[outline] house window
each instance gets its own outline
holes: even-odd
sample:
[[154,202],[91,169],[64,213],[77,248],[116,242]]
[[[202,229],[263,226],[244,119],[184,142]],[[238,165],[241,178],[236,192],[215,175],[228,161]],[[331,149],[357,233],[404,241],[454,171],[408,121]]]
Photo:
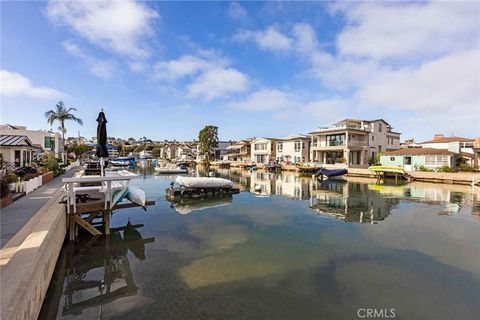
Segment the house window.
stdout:
[[379,144],[378,149],[379,153],[382,152],[382,146],[380,145]]
[[255,144],[255,150],[267,150],[267,145],[266,143],[263,143],[259,144]]
[[448,156],[444,155],[438,155],[436,158],[437,162],[437,166],[448,166],[450,165],[448,160]]
[[282,142],[278,142],[277,145],[277,150],[278,152],[282,152],[283,150],[283,144]]
[[382,125],[380,122],[378,128],[379,128],[379,132],[382,132]]
[[374,141],[374,136],[372,134],[372,141]]
[[425,159],[425,165],[430,166],[436,166],[436,156],[426,156]]
[[301,142],[299,141],[295,141],[294,144],[294,151],[296,152],[300,152],[301,146]]
[[405,165],[411,165],[412,163],[412,158],[410,157],[405,157]]
[[395,157],[390,157],[390,161],[394,162],[395,161]]
[[55,147],[55,139],[52,137],[45,137],[44,140],[44,148],[49,149],[54,149]]

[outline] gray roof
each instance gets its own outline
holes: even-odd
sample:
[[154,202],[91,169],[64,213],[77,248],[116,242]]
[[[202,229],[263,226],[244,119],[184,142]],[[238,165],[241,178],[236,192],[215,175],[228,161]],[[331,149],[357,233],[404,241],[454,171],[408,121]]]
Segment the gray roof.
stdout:
[[3,146],[11,146],[24,145],[25,141],[27,145],[32,146],[32,142],[29,140],[27,136],[23,135],[0,135],[0,145]]

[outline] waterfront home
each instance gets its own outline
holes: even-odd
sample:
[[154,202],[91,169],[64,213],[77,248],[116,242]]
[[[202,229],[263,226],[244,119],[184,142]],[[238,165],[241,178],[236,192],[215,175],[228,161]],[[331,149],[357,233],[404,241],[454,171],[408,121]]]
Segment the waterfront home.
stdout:
[[430,148],[408,148],[387,152],[380,156],[380,163],[384,166],[398,166],[404,168],[405,171],[419,171],[422,167],[427,169],[434,170],[444,167],[456,168],[457,159],[462,155],[447,150]]
[[178,145],[176,158],[180,160],[185,161],[193,160],[196,158],[197,154],[197,145],[194,143],[187,142],[183,142]]
[[164,143],[160,148],[160,156],[159,156],[161,159],[172,160],[176,158],[177,157],[178,145],[177,143],[173,142],[174,143],[166,142],[168,143]]
[[[229,140],[230,141],[218,141],[217,146],[217,147],[212,149],[211,151],[211,155],[214,158],[209,160],[228,160],[228,151],[227,147],[228,147],[235,144],[237,142],[233,141]],[[199,149],[200,145],[198,145],[197,148],[197,161],[202,161],[206,159],[205,155],[200,153]]]
[[273,138],[257,138],[251,141],[251,162],[256,163],[260,163],[265,164],[276,159],[276,148],[275,144],[280,140]]
[[442,134],[436,134],[433,139],[428,141],[422,142],[419,144],[424,148],[432,148],[436,149],[447,150],[461,155],[466,162],[470,165],[475,166],[475,153],[474,149],[475,145],[475,139],[471,138],[467,138],[455,136],[446,137]]
[[293,134],[281,139],[276,142],[276,160],[281,163],[290,164],[294,164],[300,162],[308,162],[310,155],[310,145],[311,139],[309,136],[301,134]]
[[49,152],[53,152],[56,158],[61,158],[64,152],[63,147],[63,141],[60,133],[51,131],[43,130],[30,130],[25,126],[21,126],[6,124],[0,126],[0,134],[7,135],[26,136],[33,145],[40,146],[43,151]]
[[373,159],[377,154],[388,151],[400,149],[400,133],[394,132],[392,126],[383,119],[371,120],[345,119],[334,124],[330,127],[322,127],[311,133],[311,148],[310,146],[311,161],[320,164],[341,164],[348,166],[366,167],[369,163],[369,159]]
[[246,163],[251,161],[251,143],[252,139],[243,139],[245,140],[241,140],[234,144],[230,145],[226,147],[227,152],[226,156],[229,161],[241,162]]
[[42,148],[33,144],[27,136],[23,135],[6,135],[0,134],[0,154],[3,161],[15,167],[20,167],[29,165],[38,155],[42,153]]

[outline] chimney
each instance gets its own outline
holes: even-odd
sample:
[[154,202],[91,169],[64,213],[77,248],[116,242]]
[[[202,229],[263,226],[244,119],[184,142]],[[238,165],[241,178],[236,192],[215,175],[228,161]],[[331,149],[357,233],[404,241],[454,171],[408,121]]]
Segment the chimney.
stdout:
[[444,135],[442,134],[435,134],[434,137],[433,141],[434,140],[439,140],[444,138]]

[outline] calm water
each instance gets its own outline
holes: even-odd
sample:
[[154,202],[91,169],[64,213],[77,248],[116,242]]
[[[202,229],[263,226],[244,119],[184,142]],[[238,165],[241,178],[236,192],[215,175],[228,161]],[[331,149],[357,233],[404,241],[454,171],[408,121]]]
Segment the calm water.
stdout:
[[395,309],[395,319],[477,319],[480,312],[480,196],[467,187],[412,183],[404,186],[374,185],[371,180],[351,179],[346,182],[314,182],[310,177],[299,177],[292,173],[275,174],[217,169],[216,174],[234,180],[243,192],[232,197],[171,204],[165,200],[165,190],[174,177],[157,176],[148,170],[142,170],[142,178],[134,182],[158,202],[145,212],[139,208],[120,210],[113,214],[112,224],[119,229],[108,239],[89,240],[88,235],[74,246],[65,244],[42,309],[41,318],[110,319],[357,319],[358,308]]

